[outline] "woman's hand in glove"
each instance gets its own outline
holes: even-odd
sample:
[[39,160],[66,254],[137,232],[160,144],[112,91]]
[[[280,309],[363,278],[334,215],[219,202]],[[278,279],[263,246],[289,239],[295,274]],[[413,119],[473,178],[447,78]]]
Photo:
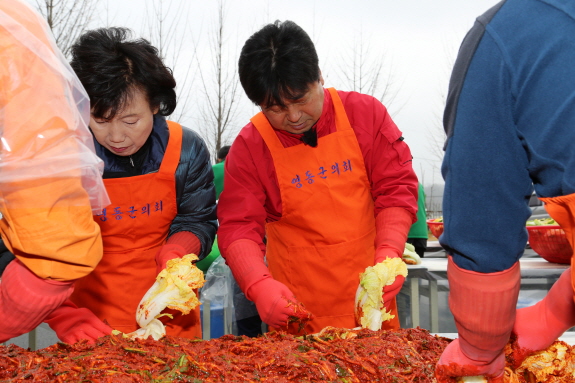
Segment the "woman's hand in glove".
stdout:
[[[379,263],[388,258],[401,258],[404,250],[408,232],[412,223],[412,218],[408,211],[402,208],[396,207],[390,207],[382,210],[376,218],[376,224],[375,253],[374,258],[375,264]],[[403,276],[398,275],[393,284],[384,287],[383,292],[383,296],[385,308],[389,311],[391,302],[393,301],[399,292],[405,280]]]
[[186,251],[184,247],[178,244],[164,244],[158,251],[156,255],[156,264],[157,268],[155,273],[158,274],[165,269],[168,261],[174,259],[178,258],[182,258],[186,253]]
[[100,337],[111,334],[113,329],[109,326],[105,324],[98,318],[87,308],[79,308],[68,299],[64,304],[53,311],[44,321],[54,330],[61,341],[69,344],[73,344],[84,339],[88,340],[88,344],[94,344],[96,340]]

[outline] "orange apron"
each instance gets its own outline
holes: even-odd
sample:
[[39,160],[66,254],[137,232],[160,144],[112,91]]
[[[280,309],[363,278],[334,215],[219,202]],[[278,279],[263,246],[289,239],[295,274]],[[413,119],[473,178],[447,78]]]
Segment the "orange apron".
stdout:
[[[74,292],[71,298],[78,306],[89,308],[99,318],[106,321],[113,328],[126,333],[134,331],[138,328],[135,315],[140,300],[153,284],[157,275],[155,257],[158,250],[165,242],[171,224],[177,213],[177,207],[175,185],[175,173],[179,162],[182,142],[182,126],[168,120],[169,138],[165,154],[158,172],[126,178],[105,179],[104,181],[112,204],[94,217],[101,229],[104,247],[104,254],[102,260],[91,274],[77,281]],[[192,338],[201,338],[199,307],[187,315],[177,315],[166,323],[166,330],[168,335]]]
[[[570,195],[547,198],[540,198],[545,204],[545,208],[549,214],[561,227],[565,232],[572,249],[575,249],[575,194],[570,194]],[[571,260],[571,281],[574,292],[575,290],[575,256],[572,255]],[[575,255],[575,251],[572,250],[574,255]]]
[[[336,90],[329,88],[335,110],[336,132],[320,138],[317,147],[313,148],[301,144],[285,148],[262,112],[255,116],[251,120],[260,133],[272,155],[279,185],[282,203],[282,216],[280,220],[266,224],[267,246],[267,261],[273,277],[286,285],[315,317],[304,329],[307,333],[314,333],[328,326],[352,328],[357,326],[354,314],[354,300],[359,281],[359,274],[374,263],[374,247],[375,229],[374,204],[361,150]],[[392,312],[396,319],[384,323],[383,329],[400,328],[395,301]],[[297,326],[293,325],[287,330],[294,334],[298,333]]]

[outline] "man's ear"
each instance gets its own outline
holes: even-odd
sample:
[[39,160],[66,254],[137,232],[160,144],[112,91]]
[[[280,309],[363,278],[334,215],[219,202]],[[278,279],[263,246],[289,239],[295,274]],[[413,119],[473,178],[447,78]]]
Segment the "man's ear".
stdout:
[[321,68],[319,72],[319,80],[322,86],[324,85],[324,80],[321,72]]

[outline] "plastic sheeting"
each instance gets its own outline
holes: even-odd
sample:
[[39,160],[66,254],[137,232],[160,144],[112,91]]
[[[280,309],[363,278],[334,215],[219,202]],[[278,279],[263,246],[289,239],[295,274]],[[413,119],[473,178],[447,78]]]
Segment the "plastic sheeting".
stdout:
[[211,309],[216,310],[224,307],[229,310],[233,310],[233,314],[231,320],[234,322],[244,319],[256,316],[258,315],[257,309],[255,303],[247,299],[235,281],[230,269],[226,264],[223,258],[219,255],[213,262],[208,269],[205,276],[206,281],[200,292],[200,302],[210,301]]
[[[103,162],[95,153],[92,136],[88,127],[90,111],[89,99],[82,85],[56,45],[47,25],[40,15],[28,5],[19,0],[0,1],[0,81],[2,85],[0,91],[0,184],[3,191],[10,193],[31,181],[70,178],[80,178],[83,186],[89,196],[89,202],[93,211],[99,211],[110,203],[102,180]],[[5,202],[7,208],[46,208],[44,198],[25,200],[26,206],[13,206],[14,202],[9,201],[0,196],[1,202]]]

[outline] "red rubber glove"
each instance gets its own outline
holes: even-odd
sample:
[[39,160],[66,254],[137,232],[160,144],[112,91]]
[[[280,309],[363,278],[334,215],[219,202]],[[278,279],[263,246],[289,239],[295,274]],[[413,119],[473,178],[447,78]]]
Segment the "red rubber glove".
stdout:
[[523,361],[527,357],[535,351],[544,350],[568,329],[575,325],[575,311],[574,294],[571,282],[571,267],[563,273],[544,298],[535,305],[517,310],[513,332],[516,336],[511,357],[513,368],[517,368]]
[[[289,288],[282,283],[275,280],[271,277],[262,280],[252,285],[246,293],[246,297],[254,302],[261,318],[267,325],[277,328],[287,327],[289,317],[295,317],[296,313],[293,306],[299,303]],[[290,302],[288,305],[288,299]]]
[[[404,250],[407,239],[407,235],[413,222],[413,218],[407,210],[397,207],[390,207],[382,210],[377,216],[375,221],[376,225],[375,250],[375,264],[379,263],[388,258],[401,258]],[[397,276],[394,283],[383,288],[383,294],[384,306],[388,312],[393,301],[401,289],[406,278],[402,276]]]
[[96,339],[103,336],[111,334],[113,329],[109,326],[105,324],[99,319],[87,308],[78,308],[72,301],[68,300],[46,317],[45,321],[56,334],[61,341],[69,344],[73,344],[83,339],[88,340],[88,344],[94,344]]
[[0,287],[0,343],[31,331],[43,322],[44,318],[63,303],[71,294],[73,290],[73,281],[63,282],[41,279],[23,265],[17,258],[7,266],[2,276]]
[[387,312],[391,312],[391,306],[394,300],[399,293],[405,281],[405,277],[398,275],[395,279],[394,283],[383,288],[383,294],[382,294],[384,306]]
[[157,275],[166,268],[168,261],[176,258],[181,258],[186,255],[186,251],[181,245],[175,244],[166,244],[161,247],[156,255]]
[[[264,322],[270,326],[278,328],[287,326],[288,317],[296,314],[292,306],[299,305],[292,292],[282,283],[274,280],[264,262],[262,250],[256,242],[246,239],[242,239],[234,242],[225,250],[225,259],[231,270],[237,283],[248,299],[254,302],[261,318]],[[288,306],[288,299],[293,303]]]
[[[460,339],[455,339],[444,350],[438,363],[436,372],[436,378],[438,383],[448,383],[456,381],[452,378],[456,376],[486,376],[489,383],[504,383],[505,357],[503,353],[499,353],[491,362],[484,362],[469,358],[465,354],[461,349]],[[449,363],[448,367],[444,363]],[[441,378],[438,374],[438,371],[441,375]]]
[[156,255],[157,275],[166,268],[167,261],[177,258],[181,258],[188,254],[195,254],[199,256],[201,249],[201,242],[195,234],[187,231],[183,231],[174,234],[168,238],[167,242],[159,249]]
[[458,267],[449,255],[447,272],[450,289],[449,298],[450,307],[458,330],[459,338],[449,344],[442,354],[436,368],[435,374],[437,383],[447,383],[455,381],[455,378],[470,376],[482,376],[487,377],[489,382],[503,382],[505,363],[504,348],[508,341],[515,318],[516,305],[520,287],[520,270],[518,261],[509,269],[499,272],[486,274],[466,270]]

